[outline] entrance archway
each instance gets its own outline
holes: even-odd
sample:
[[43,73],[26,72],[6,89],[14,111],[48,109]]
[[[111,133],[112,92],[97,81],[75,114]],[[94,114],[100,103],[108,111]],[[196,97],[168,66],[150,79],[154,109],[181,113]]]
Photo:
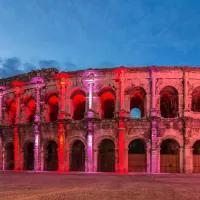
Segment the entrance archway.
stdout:
[[49,141],[48,146],[47,144],[45,151],[46,149],[45,164],[45,170],[50,171],[57,171],[58,169],[58,144],[54,141],[50,140],[52,141]]
[[196,173],[200,173],[200,140],[199,140],[195,142],[193,146],[193,172]]
[[70,171],[85,171],[85,147],[82,141],[78,140],[77,142],[76,140],[72,146],[71,154]]
[[147,172],[147,161],[146,150],[146,146],[144,142],[140,139],[135,139],[129,144],[128,149],[128,171],[131,172]]
[[115,172],[115,145],[113,141],[109,139],[104,139],[99,146],[98,159],[98,167],[97,171],[100,172]]
[[5,161],[5,170],[14,170],[14,146],[13,142],[10,142],[6,144],[5,149],[5,159],[4,157]]
[[160,152],[160,172],[165,173],[179,173],[180,171],[180,146],[175,140],[171,139],[167,139],[162,142]]
[[23,165],[24,170],[33,170],[34,168],[34,143],[32,142],[28,142],[28,143],[24,145],[24,167]]

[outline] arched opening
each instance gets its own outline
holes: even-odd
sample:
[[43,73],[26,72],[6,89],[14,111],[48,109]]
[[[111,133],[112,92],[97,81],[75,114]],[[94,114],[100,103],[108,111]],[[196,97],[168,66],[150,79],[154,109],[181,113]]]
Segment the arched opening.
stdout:
[[[130,95],[130,110],[131,112],[135,111],[134,112],[139,110],[140,111],[140,118],[143,117],[144,117],[145,106],[146,96],[146,92],[141,88],[137,88],[133,89]],[[135,116],[134,114],[133,116],[130,116],[133,118],[138,118],[139,116],[138,114],[136,117]]]
[[10,122],[10,124],[15,124],[16,118],[16,108],[17,110],[16,106],[16,102],[14,100],[10,100],[9,102],[8,100],[7,107],[7,111],[9,116]]
[[109,88],[106,88],[102,90],[99,93],[100,98],[101,112],[101,118],[104,119],[110,119],[114,117],[115,107],[115,94],[113,90]]
[[4,156],[5,162],[5,170],[14,170],[14,146],[13,142],[10,142],[6,144],[5,149],[5,158]]
[[58,144],[54,141],[50,140],[52,141],[49,141],[49,142],[45,149],[46,150],[45,161],[45,170],[50,171],[57,171],[58,169]]
[[99,146],[98,157],[98,172],[115,172],[115,145],[113,141],[109,139],[104,139]]
[[200,173],[200,140],[199,140],[195,142],[193,146],[193,172],[196,173]]
[[36,110],[36,107],[35,100],[31,98],[29,98],[27,102],[27,117],[28,115],[27,120],[28,123],[33,123],[34,121],[35,114]]
[[34,143],[32,142],[28,142],[28,143],[24,145],[24,150],[23,148],[24,152],[24,167],[23,165],[24,170],[33,170],[34,168]]
[[192,93],[192,105],[191,110],[194,112],[200,112],[200,87],[198,87],[194,89]]
[[167,139],[162,142],[160,150],[160,172],[165,173],[179,173],[180,171],[180,147],[178,143],[174,140],[170,139]]
[[162,89],[160,93],[160,109],[161,117],[166,118],[174,118],[178,116],[178,93],[176,89],[172,87],[168,86]]
[[78,91],[74,93],[71,98],[72,98],[73,114],[73,119],[76,120],[80,120],[84,119],[85,112],[86,102],[85,93],[82,91]]
[[57,120],[58,116],[58,106],[59,108],[58,104],[59,100],[57,96],[58,95],[53,94],[51,95],[50,95],[48,99],[49,113],[49,121],[52,122]]
[[128,147],[128,171],[131,172],[146,172],[147,170],[147,165],[146,148],[145,143],[140,139],[136,139],[131,142]]
[[72,145],[71,154],[70,171],[85,171],[85,147],[82,141],[79,140],[77,141]]

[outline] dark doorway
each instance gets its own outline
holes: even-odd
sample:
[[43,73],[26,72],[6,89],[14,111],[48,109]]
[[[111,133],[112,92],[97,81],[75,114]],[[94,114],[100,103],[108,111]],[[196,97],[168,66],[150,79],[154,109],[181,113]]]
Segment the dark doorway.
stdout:
[[165,173],[179,173],[180,171],[180,147],[178,143],[174,140],[170,139],[166,139],[168,140],[163,141],[161,145],[160,156],[160,172]]
[[172,87],[166,86],[168,87],[163,88],[160,93],[160,107],[161,117],[166,118],[174,118],[178,116],[178,94],[177,90]]
[[98,158],[98,172],[115,172],[115,145],[113,141],[109,139],[106,139],[102,141],[99,147]]
[[5,154],[5,169],[8,170],[14,170],[14,144],[11,142],[10,142],[6,145],[5,149],[6,153]]
[[129,145],[128,150],[128,171],[131,172],[146,172],[147,170],[147,166],[146,149],[145,144],[142,140],[138,139],[135,139],[137,140],[133,140]]
[[85,171],[85,147],[83,143],[84,142],[78,141],[76,141],[73,145],[72,147],[71,156],[70,171]]
[[45,164],[45,170],[50,171],[57,171],[58,169],[58,146],[56,142],[54,141],[50,141],[47,146],[46,149]]
[[112,119],[114,117],[115,107],[115,93],[112,89],[108,88],[104,88],[100,93],[99,91],[99,95],[101,104],[101,118],[104,119]]
[[51,105],[50,117],[50,121],[52,122],[57,120],[58,116],[58,105]]
[[79,103],[75,105],[74,114],[74,120],[80,120],[84,119],[85,112],[85,108],[86,104],[85,106],[85,100],[81,102],[79,102]]
[[27,143],[24,147],[24,170],[34,170],[34,144],[31,142]]
[[49,118],[50,122],[56,121],[58,117],[59,103],[59,97],[58,99],[57,95],[54,94],[50,95],[50,96],[48,100],[49,110]]
[[199,140],[195,142],[193,146],[193,172],[196,173],[200,173],[200,140]]
[[104,115],[104,119],[110,119],[114,117],[115,105],[114,99],[106,99],[103,103],[103,109]]

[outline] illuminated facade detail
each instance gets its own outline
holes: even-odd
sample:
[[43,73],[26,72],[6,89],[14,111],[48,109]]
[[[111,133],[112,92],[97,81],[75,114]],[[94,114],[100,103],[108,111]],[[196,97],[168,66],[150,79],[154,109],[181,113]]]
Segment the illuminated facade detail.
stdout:
[[[183,173],[200,172],[200,134],[199,130],[200,124],[200,68],[180,67],[153,67],[128,68],[124,67],[112,69],[91,69],[83,71],[69,72],[61,72],[53,68],[35,71],[22,75],[0,80],[0,170],[29,170],[42,171],[46,170],[69,171],[132,173],[136,172],[155,173],[165,172],[169,173],[178,172]],[[132,109],[138,109],[140,114],[138,118],[132,115]]]

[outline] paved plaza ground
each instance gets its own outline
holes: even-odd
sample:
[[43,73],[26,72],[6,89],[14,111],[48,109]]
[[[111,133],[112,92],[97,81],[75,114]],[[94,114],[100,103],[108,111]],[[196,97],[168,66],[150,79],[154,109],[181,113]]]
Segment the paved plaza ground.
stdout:
[[106,174],[72,174],[48,172],[0,172],[0,200],[35,200],[39,199],[44,200],[58,199],[59,200],[99,200],[109,200],[113,199],[122,200],[176,200],[191,200],[196,199],[200,200],[200,174],[157,174],[153,175],[135,174],[128,175]]

